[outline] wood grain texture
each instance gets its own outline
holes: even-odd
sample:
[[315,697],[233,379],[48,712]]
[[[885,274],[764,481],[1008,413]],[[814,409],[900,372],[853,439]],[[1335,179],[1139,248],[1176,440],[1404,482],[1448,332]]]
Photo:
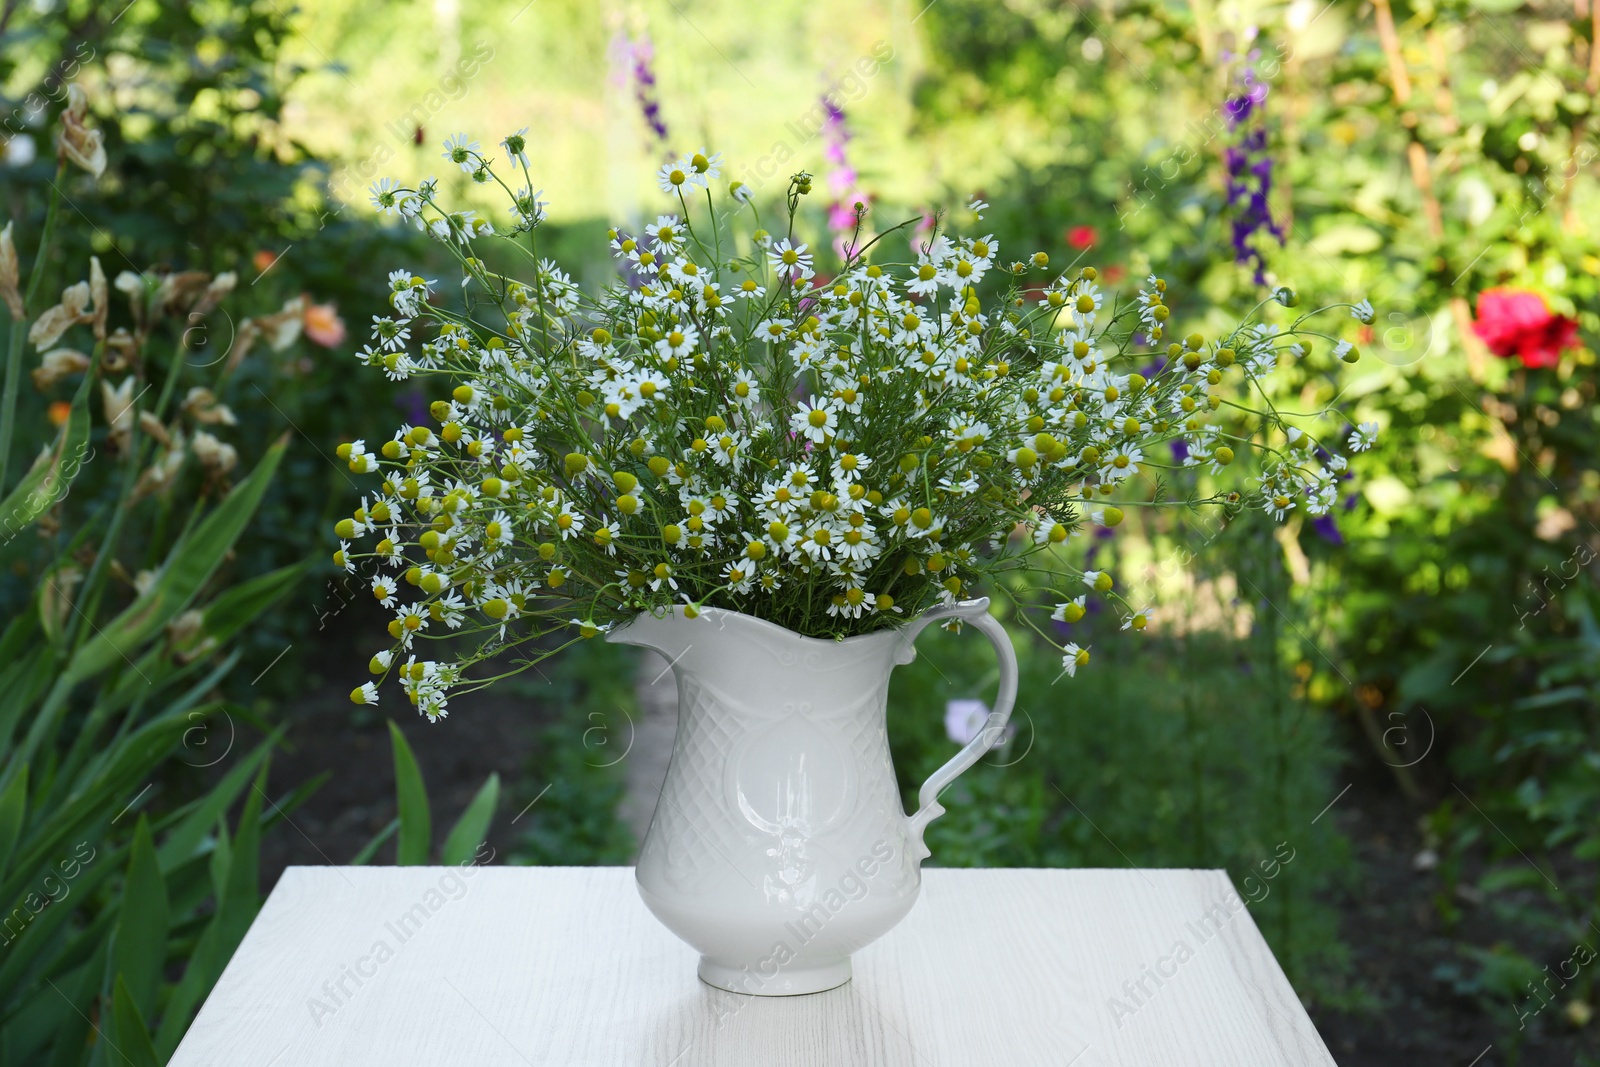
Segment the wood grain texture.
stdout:
[[1262,1067],[1334,1063],[1224,872],[1193,870],[925,870],[921,899],[903,924],[856,956],[854,981],[826,993],[792,998],[751,998],[712,989],[695,978],[696,954],[657,923],[637,897],[631,868],[295,868],[287,869],[172,1060],[171,1067],[526,1067],[549,1065],[692,1067],[1053,1065],[1057,1067]]

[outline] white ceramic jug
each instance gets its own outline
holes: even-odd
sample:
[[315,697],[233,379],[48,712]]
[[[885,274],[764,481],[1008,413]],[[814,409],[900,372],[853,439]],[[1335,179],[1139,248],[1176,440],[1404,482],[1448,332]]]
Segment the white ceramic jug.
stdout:
[[[610,640],[654,649],[669,658],[679,689],[678,727],[669,770],[635,873],[646,906],[672,931],[702,954],[698,974],[711,986],[754,995],[812,994],[850,979],[850,954],[884,934],[908,912],[919,893],[924,828],[943,811],[938,793],[1002,737],[1016,694],[1016,660],[1008,636],[981,599],[935,609],[899,628],[841,640],[807,638],[767,621],[732,611],[708,608],[698,615],[642,616],[610,634]],[[987,634],[1000,657],[1000,691],[983,730],[921,787],[919,811],[908,817],[903,810],[888,746],[885,717],[890,672],[915,657],[914,638],[930,622],[960,618]]]

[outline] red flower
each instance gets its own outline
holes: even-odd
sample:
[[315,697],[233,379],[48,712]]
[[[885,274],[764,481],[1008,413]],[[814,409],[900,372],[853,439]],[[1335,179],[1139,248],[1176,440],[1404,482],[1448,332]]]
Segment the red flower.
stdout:
[[1094,227],[1086,225],[1078,225],[1070,228],[1066,234],[1066,240],[1069,246],[1080,250],[1088,248],[1096,244],[1098,237],[1097,232]]
[[1502,358],[1518,357],[1528,368],[1555,367],[1563,350],[1576,346],[1577,322],[1572,319],[1551,313],[1541,295],[1525,290],[1489,289],[1479,295],[1474,331],[1494,354]]

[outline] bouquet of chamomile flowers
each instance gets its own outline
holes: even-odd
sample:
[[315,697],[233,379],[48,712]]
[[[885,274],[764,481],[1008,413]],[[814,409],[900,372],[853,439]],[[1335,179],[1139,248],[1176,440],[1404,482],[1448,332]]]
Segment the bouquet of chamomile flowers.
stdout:
[[[1121,599],[1109,574],[1074,569],[1068,543],[1089,524],[1117,526],[1128,507],[1160,507],[1165,472],[1250,466],[1237,488],[1190,492],[1179,504],[1323,514],[1333,505],[1345,455],[1370,446],[1376,427],[1357,427],[1345,442],[1319,440],[1316,415],[1288,419],[1273,407],[1262,384],[1281,358],[1307,358],[1311,336],[1328,337],[1333,355],[1353,359],[1349,344],[1307,328],[1308,315],[1280,327],[1252,318],[1214,339],[1172,331],[1169,287],[1153,276],[1129,298],[1103,289],[1094,267],[1052,274],[1045,253],[1007,262],[994,235],[956,237],[937,225],[908,242],[866,232],[864,209],[831,277],[795,227],[810,175],[791,178],[783,212],[769,231],[748,188],[734,182],[721,209],[712,198],[721,156],[702,153],[663,166],[656,178],[671,207],[641,230],[609,233],[619,280],[592,296],[537,250],[544,212],[519,135],[506,139],[509,183],[476,144],[452,137],[444,154],[477,182],[501,185],[511,204],[503,226],[440,204],[437,183],[375,185],[375,205],[413,222],[455,254],[462,272],[459,308],[428,280],[401,269],[390,275],[392,314],[377,318],[362,362],[393,379],[420,379],[432,386],[431,419],[373,447],[359,440],[338,447],[353,473],[375,475],[374,491],[337,529],[339,567],[368,571],[373,595],[393,612],[388,643],[370,662],[378,682],[395,673],[408,698],[431,719],[445,716],[450,695],[482,686],[641,614],[716,607],[757,616],[809,637],[846,637],[900,625],[934,606],[1021,584],[987,580],[1005,571],[1029,571],[1040,602],[1016,607],[1070,622],[1082,617],[1088,595],[1106,598],[1135,630],[1146,620]],[[490,270],[481,253],[493,241],[527,261],[521,278]],[[1068,675],[1087,662],[1088,650],[1057,642]],[[359,704],[378,700],[376,682],[351,694]],[[1296,301],[1286,288],[1258,309]],[[1350,312],[1370,322],[1365,301]]]

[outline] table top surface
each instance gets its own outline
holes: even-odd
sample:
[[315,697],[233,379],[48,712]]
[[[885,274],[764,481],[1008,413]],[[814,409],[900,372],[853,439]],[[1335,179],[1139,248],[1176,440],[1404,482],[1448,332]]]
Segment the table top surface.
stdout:
[[926,869],[921,899],[901,925],[854,956],[854,979],[833,991],[801,997],[746,997],[705,986],[695,977],[696,953],[654,920],[637,895],[631,868],[294,868],[285,872],[173,1058],[169,1067],[499,1067],[577,1065],[677,1067],[817,1065],[1053,1065],[1057,1067],[1261,1067],[1334,1063],[1225,873],[1205,870]]

